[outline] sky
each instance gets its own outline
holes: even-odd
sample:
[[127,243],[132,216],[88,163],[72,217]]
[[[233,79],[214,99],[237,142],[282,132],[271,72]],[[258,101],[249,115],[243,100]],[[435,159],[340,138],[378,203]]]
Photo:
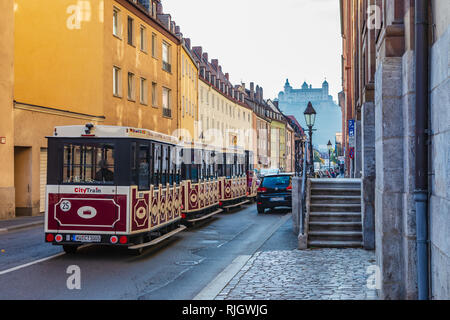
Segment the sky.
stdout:
[[316,87],[320,87],[325,79],[329,82],[331,95],[337,102],[337,93],[341,91],[341,64],[342,44],[340,28],[339,0],[221,0],[162,0],[164,13],[170,13],[172,18],[180,27],[184,37],[191,39],[191,46],[202,46],[204,52],[208,52],[209,59],[218,59],[224,73],[229,73],[231,82],[236,85],[242,82],[249,88],[250,81],[263,87],[265,100],[277,98],[287,79],[294,88],[300,88],[304,81]]

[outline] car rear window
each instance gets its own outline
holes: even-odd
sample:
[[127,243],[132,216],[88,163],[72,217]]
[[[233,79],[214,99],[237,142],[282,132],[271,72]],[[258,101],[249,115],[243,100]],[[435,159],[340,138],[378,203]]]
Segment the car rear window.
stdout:
[[289,186],[290,184],[291,177],[289,176],[274,176],[270,177],[264,177],[262,183],[262,187],[271,188],[285,188]]

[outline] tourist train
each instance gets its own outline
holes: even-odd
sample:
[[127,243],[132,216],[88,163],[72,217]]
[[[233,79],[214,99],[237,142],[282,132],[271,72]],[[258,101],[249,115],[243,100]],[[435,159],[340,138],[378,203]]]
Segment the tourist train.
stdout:
[[183,230],[198,221],[203,220],[223,211],[253,200],[256,196],[257,182],[253,172],[253,155],[251,151],[234,147],[220,148],[197,143],[180,142],[178,138],[149,130],[126,127],[85,125],[55,127],[53,136],[48,137],[48,160],[45,214],[45,242],[63,246],[65,252],[74,253],[81,244],[104,244],[125,246],[139,254],[144,248],[155,244]]

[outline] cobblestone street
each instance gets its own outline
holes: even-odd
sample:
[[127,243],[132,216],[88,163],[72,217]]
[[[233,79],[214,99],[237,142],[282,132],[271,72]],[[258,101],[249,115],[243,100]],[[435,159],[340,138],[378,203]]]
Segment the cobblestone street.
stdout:
[[375,252],[362,249],[334,249],[330,248],[320,249],[298,250],[294,248],[295,240],[289,220],[274,236],[269,242],[267,247],[255,253],[216,297],[217,300],[328,300],[370,300],[377,299],[376,291],[367,287],[368,278],[375,273],[366,268],[375,264]]

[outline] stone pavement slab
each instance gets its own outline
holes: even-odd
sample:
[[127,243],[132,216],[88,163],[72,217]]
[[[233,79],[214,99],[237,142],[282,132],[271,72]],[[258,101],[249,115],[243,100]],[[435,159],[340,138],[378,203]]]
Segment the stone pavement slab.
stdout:
[[216,297],[217,300],[370,300],[377,299],[376,290],[371,288],[374,273],[372,268],[376,265],[374,252],[356,248],[327,248],[300,250],[296,248],[296,236],[292,231],[292,220],[289,220],[255,253]]
[[219,294],[215,299],[222,300],[327,300],[357,300],[376,299],[376,291],[368,288],[367,283],[371,284],[369,277],[372,273],[368,271],[368,267],[374,264],[374,252],[358,249],[326,249],[258,251],[250,258],[247,263],[235,276]]

